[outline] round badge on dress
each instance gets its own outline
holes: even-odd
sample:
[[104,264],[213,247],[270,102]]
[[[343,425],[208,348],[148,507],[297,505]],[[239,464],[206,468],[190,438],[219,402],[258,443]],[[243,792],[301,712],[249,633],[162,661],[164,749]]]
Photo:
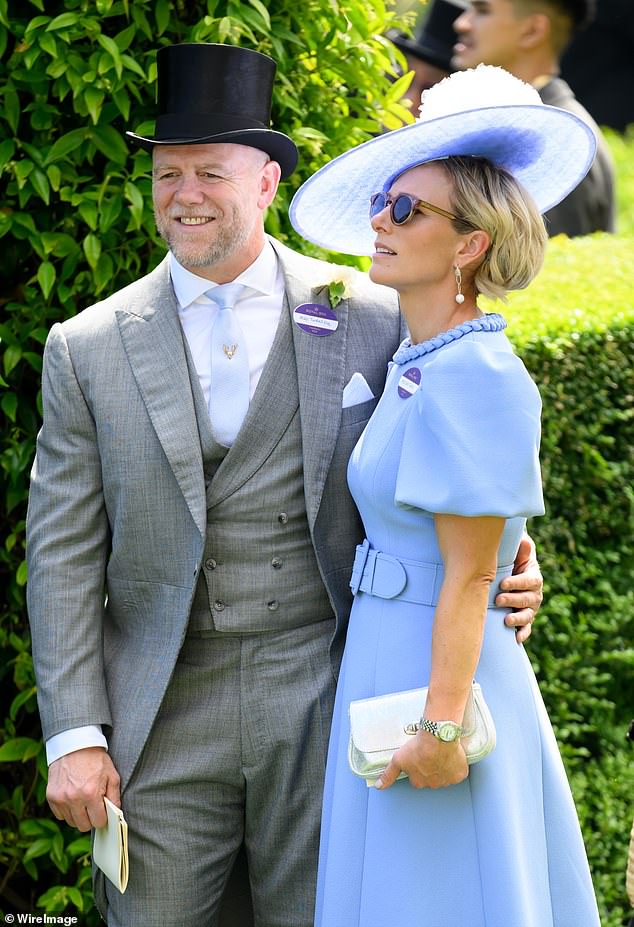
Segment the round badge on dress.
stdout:
[[411,398],[419,387],[421,380],[421,373],[420,369],[416,367],[412,367],[405,372],[400,378],[398,385],[398,395],[403,399]]
[[301,330],[309,334],[319,336],[324,336],[332,334],[338,327],[339,323],[335,312],[327,306],[315,303],[309,303],[300,305],[293,310],[293,317],[295,322]]

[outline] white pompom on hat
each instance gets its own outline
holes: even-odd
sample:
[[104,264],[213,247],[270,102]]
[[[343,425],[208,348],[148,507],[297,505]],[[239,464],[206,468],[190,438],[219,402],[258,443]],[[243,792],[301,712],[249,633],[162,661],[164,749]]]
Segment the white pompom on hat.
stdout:
[[476,68],[453,73],[423,93],[419,117],[415,123],[373,138],[334,159],[319,170],[302,185],[291,202],[290,216],[293,227],[305,238],[333,252],[363,255],[372,254],[375,237],[369,218],[369,199],[375,191],[388,191],[395,178],[416,165],[456,155],[482,156],[511,172],[533,198],[542,214],[553,207],[577,186],[590,169],[596,150],[596,138],[591,127],[570,112],[544,104],[534,88],[499,67],[480,65]]

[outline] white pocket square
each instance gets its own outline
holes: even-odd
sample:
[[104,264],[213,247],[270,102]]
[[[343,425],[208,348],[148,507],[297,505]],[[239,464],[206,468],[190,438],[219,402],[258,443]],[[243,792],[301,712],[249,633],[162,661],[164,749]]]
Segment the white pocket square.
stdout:
[[367,382],[361,373],[355,372],[344,389],[343,393],[342,408],[347,408],[364,402],[374,398],[374,395]]

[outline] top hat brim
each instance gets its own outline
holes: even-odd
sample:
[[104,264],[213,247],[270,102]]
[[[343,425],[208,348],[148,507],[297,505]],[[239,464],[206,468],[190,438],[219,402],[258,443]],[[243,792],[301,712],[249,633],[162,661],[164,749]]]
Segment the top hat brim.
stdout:
[[298,161],[298,150],[294,143],[288,136],[273,130],[253,128],[219,132],[201,137],[185,136],[181,137],[159,138],[145,137],[129,131],[125,132],[131,143],[135,144],[147,151],[151,152],[155,146],[213,144],[226,143],[239,144],[258,149],[268,154],[270,158],[280,164],[282,180],[286,178],[294,171]]
[[451,60],[453,52],[453,46],[444,46],[439,43],[437,47],[429,43],[423,43],[419,41],[398,36],[390,37],[390,41],[405,54],[418,59],[426,63],[448,72],[452,70]]
[[417,122],[373,138],[329,162],[302,185],[291,202],[290,217],[294,229],[308,240],[330,251],[347,254],[372,255],[376,236],[369,219],[369,199],[374,192],[389,189],[395,178],[416,165],[452,156],[481,156],[508,170],[529,193],[542,213],[556,205],[583,179],[592,164],[596,148],[596,139],[591,128],[572,113],[544,104],[483,107]]

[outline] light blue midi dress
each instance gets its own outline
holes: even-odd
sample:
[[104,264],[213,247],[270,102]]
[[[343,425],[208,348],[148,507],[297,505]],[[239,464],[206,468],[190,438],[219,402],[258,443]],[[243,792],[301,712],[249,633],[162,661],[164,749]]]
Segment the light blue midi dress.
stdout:
[[355,595],[336,700],[326,774],[316,912],[316,927],[597,927],[599,920],[585,851],[572,797],[553,732],[527,656],[503,620],[505,609],[489,607],[477,677],[496,724],[497,745],[493,753],[474,766],[463,783],[439,790],[415,789],[404,779],[385,792],[370,788],[348,769],[349,709],[350,700],[419,687],[428,683],[434,610],[442,578],[442,562],[431,513],[501,516],[507,518],[499,551],[497,580],[510,573],[527,516],[543,513],[538,456],[541,405],[538,391],[505,335],[503,317],[492,313],[419,345],[401,344],[388,373],[385,391],[352,456],[347,477],[364,522],[367,541],[357,550],[352,583]]

